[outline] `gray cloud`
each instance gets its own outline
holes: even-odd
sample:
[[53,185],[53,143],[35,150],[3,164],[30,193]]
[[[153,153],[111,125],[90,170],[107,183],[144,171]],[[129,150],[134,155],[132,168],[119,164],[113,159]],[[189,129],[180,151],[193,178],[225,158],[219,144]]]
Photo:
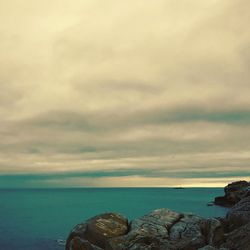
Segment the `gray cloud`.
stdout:
[[[62,185],[62,179],[67,179],[67,185],[78,186],[84,181],[84,186],[104,185],[104,186],[137,184],[144,185],[150,180],[155,185],[175,185],[183,181],[188,185],[195,180],[197,184],[203,181],[209,185],[227,182],[226,178],[249,177],[248,166],[250,154],[250,118],[249,51],[250,33],[248,27],[250,16],[248,10],[250,6],[248,0],[232,1],[225,0],[219,1],[181,0],[181,3],[172,0],[146,3],[141,0],[124,2],[109,0],[104,3],[98,0],[69,2],[56,0],[35,4],[30,0],[20,5],[19,1],[15,0],[10,3],[6,2],[0,12],[0,114],[1,118],[0,131],[0,174],[6,176],[0,178],[28,186],[37,185]],[[18,179],[19,174],[28,175],[27,179]]]

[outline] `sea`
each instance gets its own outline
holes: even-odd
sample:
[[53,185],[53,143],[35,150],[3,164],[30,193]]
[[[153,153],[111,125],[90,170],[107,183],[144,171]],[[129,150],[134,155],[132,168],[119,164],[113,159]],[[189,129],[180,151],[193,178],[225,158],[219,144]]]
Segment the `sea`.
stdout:
[[165,188],[72,188],[70,189],[0,189],[0,250],[63,250],[66,238],[73,226],[93,216],[107,212],[118,212],[124,215],[130,220],[137,218],[146,214],[155,209],[162,208],[168,208],[180,212],[191,212],[207,218],[225,216],[227,209],[216,206],[207,206],[207,203],[213,200],[215,196],[223,195],[223,188],[187,188],[183,189]]

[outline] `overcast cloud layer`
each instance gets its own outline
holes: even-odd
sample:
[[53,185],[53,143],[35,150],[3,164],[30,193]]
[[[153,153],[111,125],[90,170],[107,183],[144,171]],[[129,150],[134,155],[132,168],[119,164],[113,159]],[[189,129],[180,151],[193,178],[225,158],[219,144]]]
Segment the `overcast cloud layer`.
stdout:
[[250,28],[250,2],[246,0],[161,0],[157,1],[133,0],[122,1],[80,0],[69,1],[63,0],[24,1],[14,0],[6,1],[0,0],[0,171],[0,187],[123,186],[220,186],[232,180],[250,179]]

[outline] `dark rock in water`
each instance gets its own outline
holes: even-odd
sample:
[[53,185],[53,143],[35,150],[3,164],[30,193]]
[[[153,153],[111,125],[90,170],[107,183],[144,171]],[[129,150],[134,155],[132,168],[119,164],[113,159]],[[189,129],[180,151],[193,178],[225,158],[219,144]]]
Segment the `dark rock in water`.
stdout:
[[246,181],[238,181],[228,184],[224,189],[225,194],[224,196],[216,197],[214,201],[215,204],[218,205],[227,207],[231,207],[245,197],[249,196],[250,194],[250,183]]
[[208,205],[206,206],[214,206],[214,202],[210,202],[206,204]]
[[58,239],[55,241],[59,244],[57,245],[64,246],[66,245],[66,241],[62,239]]
[[218,196],[220,197],[215,197],[214,204],[217,205],[225,207],[231,207],[235,204],[230,202],[230,200],[229,202],[225,196]]

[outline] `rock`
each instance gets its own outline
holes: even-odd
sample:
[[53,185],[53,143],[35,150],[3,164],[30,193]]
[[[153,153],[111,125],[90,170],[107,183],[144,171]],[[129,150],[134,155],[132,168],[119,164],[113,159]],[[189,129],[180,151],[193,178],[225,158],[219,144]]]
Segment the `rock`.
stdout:
[[92,218],[86,221],[85,223],[79,224],[72,230],[67,240],[66,246],[66,250],[77,250],[84,249],[90,250],[94,249],[105,248],[109,238],[111,238],[126,234],[128,230],[128,220],[123,216],[119,214],[115,213],[106,213]]
[[110,214],[105,214],[98,216],[95,217],[87,221],[87,238],[88,240],[96,245],[104,248],[108,239],[111,238],[126,234],[128,230],[128,220],[124,217],[118,214],[108,213]]
[[219,249],[209,245],[207,245],[203,247],[198,249],[199,250],[217,250]]
[[109,250],[132,250],[141,249],[156,250],[160,249],[165,250],[165,249],[174,250],[195,250],[205,245],[206,243],[206,238],[203,234],[201,225],[205,223],[206,219],[192,214],[180,214],[167,209],[160,209],[131,222],[130,230],[128,234],[120,237],[113,238],[109,240]]
[[148,214],[133,222],[132,221],[131,229],[137,228],[137,222],[145,224],[145,222],[149,225],[154,225],[161,226],[168,230],[169,230],[171,226],[183,216],[182,214],[175,212],[169,209],[163,208],[164,209],[159,209],[155,210]]
[[250,223],[247,224],[236,229],[227,235],[226,240],[226,242],[221,246],[228,249],[237,250],[249,250],[250,248]]
[[58,239],[55,241],[59,244],[57,245],[64,246],[66,245],[66,241],[62,239]]
[[207,206],[214,206],[214,202],[209,202],[208,201]]
[[226,207],[230,207],[234,205],[235,204],[233,204],[227,200],[228,199],[224,196],[218,196],[220,197],[215,197],[214,202],[215,205]]
[[82,224],[77,224],[71,231],[67,239],[66,244],[66,248],[64,249],[69,250],[76,249],[78,248],[74,248],[70,246],[73,244],[71,244],[72,239],[79,237],[80,239],[82,238],[83,240],[86,236],[87,224],[85,223],[80,223]]
[[175,245],[180,249],[197,249],[202,246],[205,245],[205,237],[202,233],[201,225],[204,223],[205,219],[201,217],[191,214],[185,214],[180,220],[171,227],[170,234],[170,240],[175,241]]
[[196,250],[208,244],[212,246],[217,246],[222,242],[223,236],[223,231],[220,221],[216,219],[205,219],[199,216],[192,214],[181,214],[168,209],[158,209],[140,218],[133,220],[128,227],[126,218],[118,214],[103,214],[90,219],[83,223],[76,226],[71,232],[67,241],[66,250],[99,250],[103,249],[108,250],[191,250]]
[[215,204],[218,205],[227,207],[231,207],[240,201],[241,199],[246,197],[250,195],[250,183],[246,181],[239,181],[228,184],[224,189],[225,196],[216,197],[214,201]]
[[105,249],[108,250],[177,250],[177,249],[172,243],[168,241],[167,237],[158,236],[154,235],[139,235],[131,233],[127,236],[111,239],[110,241],[110,245]]
[[237,192],[243,190],[245,188],[249,187],[249,182],[245,181],[235,181],[237,182],[233,182],[227,185],[224,189],[225,195],[229,195],[233,192]]
[[74,237],[70,242],[69,245],[69,249],[76,250],[102,250],[102,248],[96,247],[98,246],[92,244],[88,241],[80,238],[80,237],[76,236],[78,237]]
[[232,230],[249,222],[250,222],[250,196],[244,198],[228,211],[226,218],[228,220],[229,230]]
[[182,216],[181,214],[172,211],[168,209],[158,209],[142,217],[131,222],[129,234],[109,240],[109,249],[115,250],[134,249],[175,249],[168,240],[169,234],[168,236],[169,230],[173,224],[177,222]]
[[[71,232],[66,245],[66,250],[141,250],[194,250],[198,249],[207,250],[213,250],[218,249],[223,242],[224,238],[224,232],[220,220],[213,218],[207,219],[191,214],[183,214],[177,213],[168,209],[159,209],[131,222],[128,232],[128,226],[126,218],[118,214],[103,214],[90,219],[83,223],[76,226]],[[230,236],[224,246],[227,247],[230,243]]]
[[208,245],[207,245],[203,247],[198,249],[199,250],[228,250],[230,249],[224,248],[218,248]]
[[203,233],[206,237],[206,242],[211,246],[218,247],[224,240],[224,229],[222,224],[221,221],[215,218],[210,218],[209,220],[208,218],[202,228],[203,229]]

